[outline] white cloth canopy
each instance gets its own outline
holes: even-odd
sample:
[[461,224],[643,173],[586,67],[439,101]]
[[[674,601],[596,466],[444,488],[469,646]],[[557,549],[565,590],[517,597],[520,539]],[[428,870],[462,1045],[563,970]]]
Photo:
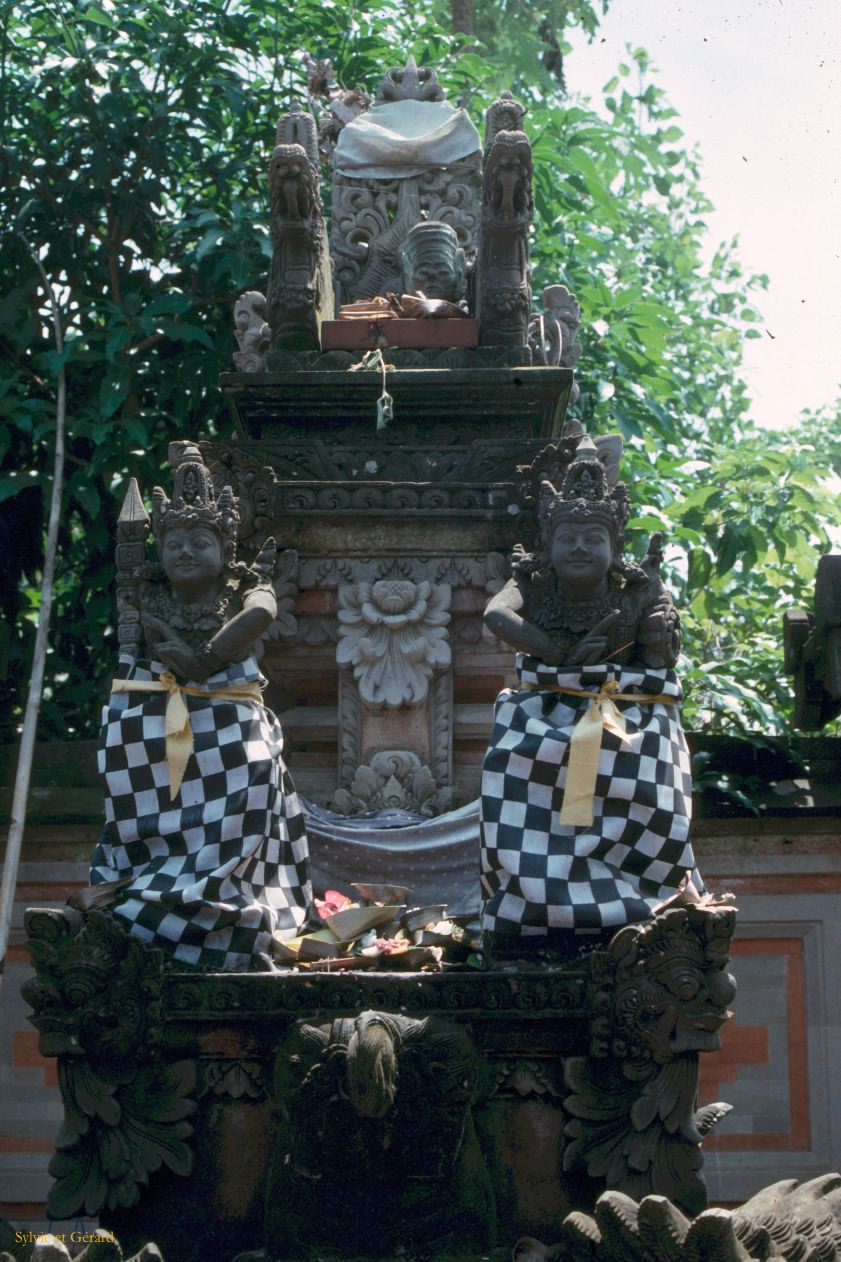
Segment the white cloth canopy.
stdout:
[[345,176],[380,179],[407,178],[421,174],[429,169],[450,166],[482,150],[478,131],[464,110],[455,108],[445,101],[427,102],[401,100],[375,106],[354,118],[340,133],[334,155],[334,172]]

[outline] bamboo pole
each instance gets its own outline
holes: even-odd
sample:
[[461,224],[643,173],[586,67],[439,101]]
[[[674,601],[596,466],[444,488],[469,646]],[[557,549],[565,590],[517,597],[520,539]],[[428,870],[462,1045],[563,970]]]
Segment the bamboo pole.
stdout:
[[[0,982],[5,968],[11,925],[12,911],[23,836],[36,733],[43,690],[62,494],[65,446],[66,398],[66,376],[64,362],[60,357],[57,386],[55,447],[53,481],[41,589],[41,595],[31,677],[27,696],[14,789],[12,809],[0,890]],[[33,247],[23,233],[19,234],[41,276],[52,312],[56,350],[62,357],[64,344],[60,314],[55,292]]]

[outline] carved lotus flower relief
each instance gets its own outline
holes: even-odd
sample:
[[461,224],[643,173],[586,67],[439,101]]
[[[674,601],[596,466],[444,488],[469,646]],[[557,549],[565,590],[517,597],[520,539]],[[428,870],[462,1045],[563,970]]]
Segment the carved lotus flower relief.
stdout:
[[451,654],[447,630],[451,589],[448,584],[433,584],[428,581],[414,582],[407,579],[385,579],[370,583],[339,586],[337,663],[352,666],[362,699],[369,707],[396,709],[403,705],[417,705],[425,700],[429,680],[435,670],[450,666]]

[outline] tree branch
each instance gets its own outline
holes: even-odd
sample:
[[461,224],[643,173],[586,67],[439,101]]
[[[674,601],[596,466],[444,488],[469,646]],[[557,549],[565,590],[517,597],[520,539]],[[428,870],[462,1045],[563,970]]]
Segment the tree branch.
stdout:
[[[11,817],[0,889],[0,978],[5,965],[22,842],[38,719],[42,698],[61,506],[65,450],[66,402],[66,375],[64,361],[60,359],[57,385],[54,471],[41,590],[41,597],[32,668],[22,731],[14,789]],[[35,250],[23,233],[18,232],[42,279],[52,312],[56,350],[62,357],[64,344],[60,313],[54,290]]]

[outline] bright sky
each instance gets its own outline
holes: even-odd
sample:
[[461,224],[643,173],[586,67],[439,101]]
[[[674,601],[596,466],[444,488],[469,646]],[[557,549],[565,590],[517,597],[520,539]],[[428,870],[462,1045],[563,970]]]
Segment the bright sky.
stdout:
[[740,234],[740,256],[747,269],[768,274],[771,288],[755,300],[765,318],[763,338],[745,342],[744,375],[754,397],[753,415],[759,423],[780,429],[792,423],[801,409],[835,402],[841,392],[841,49],[841,3],[837,0],[612,0],[593,45],[579,38],[565,64],[569,90],[597,98],[630,44],[648,49],[655,77],[679,112],[688,143],[698,143],[703,157],[704,187],[717,212],[709,216],[711,253],[721,239]]

